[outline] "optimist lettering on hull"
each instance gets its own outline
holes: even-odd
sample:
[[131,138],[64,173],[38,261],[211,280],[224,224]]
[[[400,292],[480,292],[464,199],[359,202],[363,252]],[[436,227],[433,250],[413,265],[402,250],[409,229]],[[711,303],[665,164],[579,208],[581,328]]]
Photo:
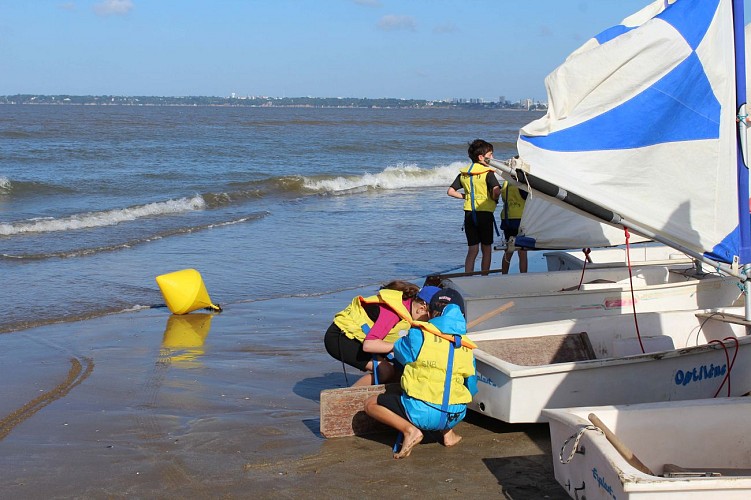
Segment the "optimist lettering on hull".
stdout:
[[606,482],[605,478],[600,476],[598,472],[597,468],[592,468],[592,472],[594,480],[598,482],[598,487],[605,491],[609,496],[613,498],[613,500],[617,500],[616,496],[613,492],[613,488]]
[[489,378],[485,376],[478,371],[476,373],[478,381],[489,385],[493,387],[497,387],[497,385]]
[[703,365],[691,368],[685,371],[681,370],[678,370],[675,375],[675,384],[681,386],[685,386],[693,382],[697,382],[705,379],[709,379],[719,377],[724,377],[727,371],[727,364],[715,366],[713,363],[709,365]]

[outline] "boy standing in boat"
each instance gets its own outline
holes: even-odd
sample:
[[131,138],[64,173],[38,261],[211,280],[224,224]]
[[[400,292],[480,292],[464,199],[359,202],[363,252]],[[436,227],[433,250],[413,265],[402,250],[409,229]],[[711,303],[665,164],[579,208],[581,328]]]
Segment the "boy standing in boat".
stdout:
[[465,272],[473,272],[475,263],[478,253],[482,250],[481,271],[485,272],[489,271],[491,264],[493,237],[493,232],[496,227],[493,213],[500,195],[500,185],[492,169],[487,166],[487,160],[493,158],[493,145],[481,139],[476,139],[468,146],[468,155],[473,163],[469,166],[462,169],[447,191],[448,196],[464,200],[464,229],[467,241],[468,251],[465,260]]
[[405,367],[401,379],[402,395],[385,393],[367,399],[364,407],[367,414],[379,421],[400,431],[403,435],[403,443],[400,451],[394,453],[394,458],[403,458],[409,456],[413,448],[423,440],[423,431],[440,431],[444,446],[455,446],[462,438],[452,429],[466,416],[466,407],[476,392],[476,370],[472,349],[475,345],[466,337],[466,323],[463,312],[464,304],[461,295],[453,289],[445,289],[436,293],[431,300],[431,315],[438,315],[426,323],[418,322],[418,327],[413,327],[406,336],[399,339],[392,345],[395,359]]

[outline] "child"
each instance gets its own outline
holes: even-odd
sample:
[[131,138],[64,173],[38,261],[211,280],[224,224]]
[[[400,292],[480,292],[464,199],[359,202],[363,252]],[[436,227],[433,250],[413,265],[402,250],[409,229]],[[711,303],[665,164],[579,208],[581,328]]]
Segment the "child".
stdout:
[[444,446],[454,446],[462,439],[452,428],[466,416],[466,407],[476,392],[476,372],[474,359],[471,349],[475,345],[464,336],[466,332],[466,323],[463,313],[463,300],[456,290],[446,289],[435,293],[431,301],[431,314],[437,315],[429,323],[417,322],[418,327],[410,329],[408,335],[397,340],[393,346],[394,358],[405,367],[401,378],[402,394],[383,394],[369,398],[365,403],[365,410],[368,415],[404,433],[402,449],[394,454],[395,459],[409,456],[413,448],[423,440],[423,431],[441,431]]
[[[527,192],[520,189],[504,180],[501,190],[501,196],[503,203],[503,207],[501,211],[501,228],[504,232],[504,236],[509,246],[505,250],[501,268],[503,275],[509,272],[510,264],[514,251],[511,238],[517,236],[525,203],[527,196]],[[519,259],[519,273],[526,273],[528,267],[527,250],[522,248],[516,248]]]
[[[348,307],[336,314],[334,320],[326,332],[324,338],[325,348],[332,357],[367,373],[356,382],[354,386],[371,385],[374,381],[374,351],[364,351],[364,343],[372,339],[386,340],[389,344],[397,339],[400,332],[407,332],[413,320],[427,320],[429,316],[429,302],[438,288],[431,286],[420,288],[411,283],[395,280],[384,286],[376,295],[369,297],[356,296]],[[391,362],[378,363],[378,382],[385,383],[396,379],[398,374]],[[390,348],[383,352],[389,352]]]
[[[473,272],[476,259],[481,246],[482,250],[481,269],[484,273],[489,271],[491,265],[493,236],[493,232],[496,227],[493,213],[500,195],[500,186],[498,180],[493,172],[487,165],[487,160],[493,158],[493,145],[481,139],[476,139],[469,145],[468,154],[473,163],[468,167],[462,169],[447,191],[448,196],[464,200],[464,229],[467,241],[468,251],[465,260],[465,272]],[[465,193],[458,192],[461,188]]]

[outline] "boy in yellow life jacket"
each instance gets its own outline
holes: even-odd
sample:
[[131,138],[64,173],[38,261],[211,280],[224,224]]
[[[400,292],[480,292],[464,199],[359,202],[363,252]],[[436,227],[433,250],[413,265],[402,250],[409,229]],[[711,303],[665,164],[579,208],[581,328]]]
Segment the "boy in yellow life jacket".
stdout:
[[406,336],[399,339],[393,344],[393,353],[396,361],[405,366],[401,379],[402,394],[381,394],[367,399],[364,406],[366,413],[377,420],[398,430],[403,434],[403,443],[400,451],[394,453],[394,458],[403,458],[409,456],[413,448],[423,440],[423,431],[440,431],[444,446],[455,446],[462,438],[452,429],[465,417],[467,405],[477,391],[475,362],[469,340],[464,347],[461,340],[466,333],[463,298],[456,290],[445,289],[436,293],[431,300],[431,314],[438,315],[429,321],[444,334],[453,334],[454,342],[450,341],[423,328],[412,328]]
[[[510,267],[510,263],[514,252],[514,248],[509,242],[510,239],[518,235],[526,198],[528,193],[520,189],[504,180],[501,190],[501,197],[503,204],[501,211],[501,227],[508,245],[504,255],[501,268],[502,274],[508,274]],[[527,250],[523,248],[516,248],[519,260],[519,273],[526,273],[528,268]]]
[[482,253],[481,266],[481,271],[485,272],[489,271],[491,264],[494,230],[497,230],[493,213],[500,195],[500,187],[499,182],[493,171],[486,164],[487,160],[493,157],[493,145],[481,139],[476,139],[468,146],[468,155],[473,163],[468,167],[462,169],[447,191],[448,196],[464,200],[464,229],[467,241],[468,249],[465,261],[465,272],[473,272],[476,259],[481,248]]

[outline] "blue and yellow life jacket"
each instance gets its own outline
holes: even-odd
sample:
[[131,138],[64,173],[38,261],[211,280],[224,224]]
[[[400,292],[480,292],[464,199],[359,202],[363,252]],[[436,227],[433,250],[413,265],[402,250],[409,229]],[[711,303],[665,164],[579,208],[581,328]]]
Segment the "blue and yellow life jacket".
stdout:
[[[461,335],[451,335],[443,333],[434,323],[412,322],[423,331],[423,343],[416,360],[406,365],[401,380],[402,389],[410,397],[440,406],[444,404],[444,395],[448,385],[449,393],[447,404],[466,404],[472,400],[472,395],[464,380],[475,375],[474,359],[471,349],[476,347],[472,341]],[[448,317],[439,318],[447,322],[462,323],[466,332],[466,324],[458,307],[447,306]],[[449,349],[453,349],[453,355],[450,379],[447,384],[447,375],[449,360]],[[413,330],[410,335],[417,333]]]

